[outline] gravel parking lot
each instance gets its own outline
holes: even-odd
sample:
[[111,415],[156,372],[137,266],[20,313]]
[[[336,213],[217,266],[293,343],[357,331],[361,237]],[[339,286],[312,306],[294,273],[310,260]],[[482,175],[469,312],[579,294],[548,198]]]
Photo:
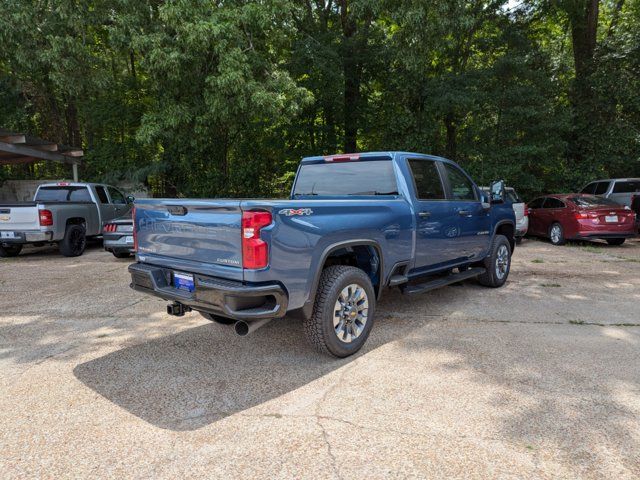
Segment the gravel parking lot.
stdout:
[[77,259],[61,257],[55,249],[28,251],[18,258],[0,260],[0,478],[76,478],[80,477],[175,478],[185,477],[282,478],[528,477],[639,478],[640,468],[640,240],[616,248],[600,244],[575,244],[561,248],[530,239],[517,249],[508,285],[494,291],[470,282],[411,298],[390,291],[382,300],[371,337],[360,355],[339,361],[315,353],[306,343],[300,323],[287,319],[275,321],[246,338],[236,337],[231,328],[208,322],[193,312],[182,318],[166,316],[164,302],[129,290],[127,261],[117,260],[96,245]]

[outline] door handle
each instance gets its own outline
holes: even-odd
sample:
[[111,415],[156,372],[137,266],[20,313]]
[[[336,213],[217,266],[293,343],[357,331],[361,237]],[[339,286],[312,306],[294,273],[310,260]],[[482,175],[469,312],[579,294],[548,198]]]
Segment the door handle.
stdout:
[[418,216],[422,218],[429,218],[431,216],[431,212],[427,211],[422,211],[418,213]]
[[459,210],[458,212],[460,216],[471,216],[471,212],[468,210]]

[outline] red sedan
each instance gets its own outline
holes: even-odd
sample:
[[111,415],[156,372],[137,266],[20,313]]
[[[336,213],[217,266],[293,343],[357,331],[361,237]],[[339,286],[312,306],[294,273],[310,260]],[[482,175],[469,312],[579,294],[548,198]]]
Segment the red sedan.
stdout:
[[635,225],[635,212],[609,199],[585,194],[563,194],[561,195],[550,195],[537,198],[528,204],[529,212],[529,235],[549,238],[553,245],[563,245],[567,239],[604,239],[611,245],[620,245],[624,243],[625,239],[636,236]]

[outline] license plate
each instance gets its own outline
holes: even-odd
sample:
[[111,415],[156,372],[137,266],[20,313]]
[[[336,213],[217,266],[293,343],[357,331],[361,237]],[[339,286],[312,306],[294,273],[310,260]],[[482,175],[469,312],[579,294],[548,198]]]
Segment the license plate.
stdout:
[[7,231],[4,231],[0,232],[0,238],[2,238],[11,239],[16,238],[15,232]]
[[193,275],[175,272],[173,274],[173,286],[178,289],[183,290],[190,292],[194,292],[194,280]]
[[605,216],[605,221],[608,223],[617,223],[618,221],[618,216],[614,215],[615,216]]
[[128,244],[132,244],[134,243],[133,236],[126,236],[125,238],[125,242]]

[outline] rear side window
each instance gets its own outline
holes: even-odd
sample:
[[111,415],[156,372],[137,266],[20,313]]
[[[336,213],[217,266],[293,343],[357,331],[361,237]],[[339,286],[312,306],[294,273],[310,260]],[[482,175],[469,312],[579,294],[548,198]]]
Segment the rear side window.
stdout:
[[594,193],[596,195],[602,195],[606,193],[608,189],[609,185],[609,182],[598,182]]
[[613,193],[627,193],[640,192],[640,180],[638,181],[618,181],[614,183]]
[[310,164],[302,164],[295,185],[294,195],[315,195],[332,196],[355,195],[394,195],[398,194],[396,179],[391,160],[360,161]]
[[448,181],[449,183],[453,200],[477,200],[475,190],[472,183],[470,181],[459,169],[449,164],[445,163],[444,166],[447,172]]
[[52,187],[42,187],[39,189],[35,199],[37,201],[64,202],[91,202],[91,197],[87,188],[88,187],[70,186],[56,186]]
[[544,204],[544,208],[546,209],[559,208],[564,208],[565,204],[560,200],[555,198],[551,197],[547,198]]
[[96,191],[99,198],[100,203],[105,204],[109,203],[108,197],[105,188],[101,186],[96,186]]
[[445,198],[444,191],[439,171],[435,162],[430,160],[410,159],[409,163],[415,183],[417,198],[423,200],[440,200]]

